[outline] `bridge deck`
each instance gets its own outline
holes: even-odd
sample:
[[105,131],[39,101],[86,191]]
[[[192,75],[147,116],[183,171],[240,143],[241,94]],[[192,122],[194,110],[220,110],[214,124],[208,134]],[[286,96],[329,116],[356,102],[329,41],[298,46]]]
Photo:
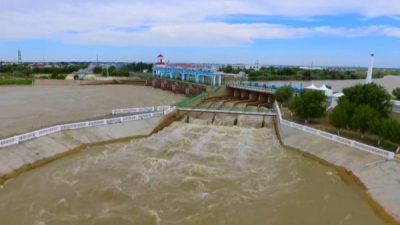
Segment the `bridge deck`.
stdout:
[[275,90],[274,89],[270,89],[262,87],[245,86],[244,85],[236,84],[226,84],[227,88],[228,87],[239,89],[245,90],[258,92],[263,93],[274,94],[275,92]]
[[201,112],[220,113],[230,114],[234,114],[253,115],[270,116],[274,116],[277,115],[275,110],[259,110],[261,111],[253,110],[233,109],[217,109],[197,108],[178,108],[178,111],[184,111]]

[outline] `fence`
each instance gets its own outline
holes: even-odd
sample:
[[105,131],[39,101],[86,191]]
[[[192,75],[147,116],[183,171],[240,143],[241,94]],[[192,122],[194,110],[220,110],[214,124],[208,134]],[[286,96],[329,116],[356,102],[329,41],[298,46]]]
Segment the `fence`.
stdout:
[[148,112],[161,111],[165,111],[170,109],[172,107],[170,106],[159,106],[155,107],[151,107],[135,108],[133,108],[117,109],[113,109],[112,111],[112,115],[128,113]]
[[279,121],[281,124],[292,127],[296,129],[316,135],[327,139],[347,145],[358,149],[390,159],[394,159],[394,153],[371,146],[354,141],[325,132],[305,126],[292,122],[282,119],[281,113],[277,103],[275,101],[275,105]]
[[[12,145],[17,144],[21,142],[40,137],[54,133],[66,130],[70,130],[89,127],[101,126],[109,124],[121,123],[131,121],[163,116],[175,110],[175,107],[165,106],[158,106],[157,108],[158,112],[147,113],[129,116],[108,119],[104,119],[92,121],[80,122],[76,123],[59,125],[39,130],[1,140],[0,141],[0,148]],[[143,112],[140,110],[149,109],[153,109],[153,112],[155,107],[149,107],[145,108],[135,108],[139,110],[133,112]],[[121,110],[126,110],[125,108]]]

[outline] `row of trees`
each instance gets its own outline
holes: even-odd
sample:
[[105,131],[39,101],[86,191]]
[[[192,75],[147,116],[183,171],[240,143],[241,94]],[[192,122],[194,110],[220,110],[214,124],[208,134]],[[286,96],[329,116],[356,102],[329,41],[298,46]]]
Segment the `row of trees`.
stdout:
[[133,62],[134,63],[130,63],[123,66],[118,69],[114,66],[109,67],[108,70],[99,66],[93,68],[93,73],[96,74],[101,74],[104,76],[110,75],[111,76],[129,76],[129,71],[138,72],[140,72],[146,69],[150,72],[152,71],[153,64],[149,64],[141,62],[137,63]]
[[[276,67],[272,66],[268,67],[262,67],[257,71],[254,69],[235,69],[230,65],[220,68],[220,70],[226,73],[238,73],[242,71],[249,75],[249,80],[313,80],[336,80],[359,79],[364,79],[366,76],[366,71],[345,71],[323,70],[306,70],[298,68],[291,68],[287,67],[280,69]],[[379,78],[383,77],[383,73],[378,71],[373,74],[373,78]]]
[[[391,97],[384,87],[373,83],[363,85],[359,84],[348,88],[343,89],[344,96],[339,98],[338,104],[329,115],[329,121],[336,129],[339,136],[340,134],[340,129],[354,129],[360,132],[363,139],[365,133],[369,133],[378,136],[378,146],[382,139],[388,140],[394,143],[400,144],[400,123],[389,116],[392,110]],[[298,117],[302,119],[307,123],[309,119],[316,119],[326,116],[326,106],[325,108],[326,97],[324,93],[316,90],[303,90],[298,97],[293,97],[293,93],[290,87],[281,87],[275,93],[275,99],[280,103],[287,103],[291,111]],[[400,151],[399,146],[396,152]]]
[[19,65],[13,64],[15,65],[1,65],[0,68],[0,73],[11,73],[15,75],[16,76],[29,76],[33,74],[69,74],[78,71],[78,70],[86,68],[86,66],[84,66],[74,65],[69,67],[53,68],[41,68],[35,67],[32,69],[24,65]]
[[115,66],[112,66],[108,68],[108,71],[106,68],[98,67],[94,67],[93,69],[93,73],[96,74],[101,74],[103,76],[108,76],[106,75],[115,76],[125,76],[125,77],[129,76],[129,72],[126,70],[117,70]]
[[[366,132],[378,136],[378,146],[382,139],[388,140],[395,143],[400,143],[400,124],[394,119],[390,118],[390,114],[392,110],[391,97],[384,87],[373,83],[363,85],[359,84],[349,88],[345,88],[342,93],[346,94],[340,98],[338,102],[338,106],[334,108],[329,116],[330,122],[337,129],[338,135],[340,129],[346,128],[348,129],[352,128],[357,129],[361,134],[362,139]],[[397,150],[397,153],[400,149],[400,146]]]

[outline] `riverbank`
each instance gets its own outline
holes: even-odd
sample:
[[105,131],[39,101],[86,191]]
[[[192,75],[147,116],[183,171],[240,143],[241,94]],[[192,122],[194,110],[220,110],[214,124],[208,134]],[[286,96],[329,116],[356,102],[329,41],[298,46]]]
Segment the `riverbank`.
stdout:
[[[326,139],[312,134],[307,133],[291,127],[278,123],[278,119],[276,119],[276,127],[277,135],[279,136],[283,146],[298,150],[304,153],[312,156],[318,160],[324,161],[335,166],[342,168],[359,180],[359,185],[361,185],[372,199],[369,201],[366,199],[378,214],[388,222],[391,221],[387,214],[394,218],[399,224],[400,220],[400,206],[398,203],[400,199],[400,166],[399,162],[392,160],[388,160],[382,157],[378,156],[335,142]],[[375,202],[380,205],[374,205]]]
[[85,128],[72,130],[67,130],[23,142],[17,145],[14,145],[0,149],[0,185],[10,179],[14,178],[20,174],[44,165],[66,156],[80,152],[83,149],[96,146],[131,140],[131,139],[147,137],[161,130],[164,126],[172,123],[175,119],[174,112],[164,117],[156,117],[123,123],[111,124],[102,126]]
[[[14,178],[24,172],[44,165],[60,158],[74,154],[86,148],[101,145],[105,145],[116,142],[127,141],[134,138],[147,137],[176,121],[174,117],[174,113],[170,113],[164,118],[154,118],[124,123],[107,125],[98,127],[86,128],[74,130],[69,130],[53,134],[29,141],[23,142],[18,145],[5,148],[0,150],[0,173],[5,169],[10,169],[14,171],[8,173],[0,183],[4,183],[6,180]],[[284,146],[298,146],[300,143],[301,149],[307,149],[308,144],[312,142],[311,146],[322,147],[316,151],[325,151],[326,159],[319,155],[314,158],[318,161],[325,160],[335,166],[336,161],[342,162],[336,165],[342,167],[348,171],[352,168],[359,170],[359,172],[365,175],[364,170],[369,167],[368,172],[375,176],[376,164],[382,163],[382,158],[377,156],[352,149],[343,152],[341,151],[345,146],[334,142],[330,143],[325,139],[318,140],[316,137],[305,137],[301,131],[293,130],[289,127],[285,127],[277,126],[277,134],[281,139]],[[395,224],[393,220],[387,213],[366,196],[366,199],[378,215],[384,219],[387,223]],[[353,178],[362,176],[354,173],[354,177],[348,178],[338,170],[338,172],[346,183],[353,183],[358,180]],[[387,180],[383,178],[374,185],[387,184]],[[333,152],[327,153],[327,144]],[[19,169],[12,169],[19,165],[23,166]],[[364,181],[360,177],[360,181],[365,184]],[[369,190],[366,185],[364,190]],[[334,159],[333,162],[328,159]]]
[[23,85],[32,85],[33,83],[33,79],[0,79],[0,86],[6,86]]

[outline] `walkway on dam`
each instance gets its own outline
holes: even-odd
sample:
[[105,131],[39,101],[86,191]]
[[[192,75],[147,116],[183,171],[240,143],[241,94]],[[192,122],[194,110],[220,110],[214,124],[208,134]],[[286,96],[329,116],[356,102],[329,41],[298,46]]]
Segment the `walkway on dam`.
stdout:
[[271,116],[275,116],[276,115],[276,111],[272,109],[255,109],[245,108],[247,109],[241,108],[223,108],[225,107],[219,108],[213,108],[197,106],[198,107],[190,108],[178,108],[178,111],[183,111],[202,112],[219,113],[234,114],[253,115]]
[[227,83],[226,86],[229,87],[239,89],[251,91],[263,93],[274,94],[276,90],[277,89],[273,89],[264,87],[258,87],[252,86],[242,85],[238,83]]

